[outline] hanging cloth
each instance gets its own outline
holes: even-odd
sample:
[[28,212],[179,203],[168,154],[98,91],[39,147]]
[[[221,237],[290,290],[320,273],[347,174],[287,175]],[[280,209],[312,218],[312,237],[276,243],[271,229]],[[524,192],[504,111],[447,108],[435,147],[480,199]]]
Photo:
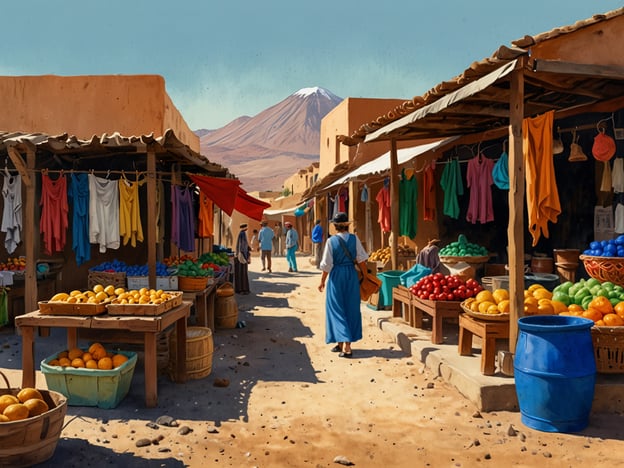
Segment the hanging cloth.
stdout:
[[423,216],[423,220],[428,221],[434,221],[436,213],[436,201],[435,178],[435,161],[431,161],[424,169],[423,176],[423,190],[422,188],[424,211]]
[[172,227],[172,231],[176,231],[176,238],[172,239],[177,247],[184,251],[191,252],[195,250],[195,216],[193,204],[193,195],[189,187],[172,186],[172,212],[176,213],[175,218],[171,221],[175,223]]
[[198,230],[198,238],[207,238],[213,236],[214,210],[213,202],[205,193],[200,191],[199,196]]
[[410,178],[404,168],[401,173],[401,179],[399,182],[399,235],[408,237],[412,240],[416,235],[418,217],[417,204],[418,187],[415,174],[413,170]]
[[72,204],[72,248],[76,257],[76,263],[79,266],[91,259],[90,253],[91,249],[89,239],[89,186],[88,175],[85,173],[72,173],[68,193],[68,197]]
[[141,221],[140,211],[139,188],[145,181],[130,181],[123,176],[118,180],[119,198],[120,205],[119,214],[119,234],[124,245],[130,244],[132,247],[136,247],[137,241],[142,243],[144,239]]
[[534,247],[538,243],[540,236],[549,237],[548,222],[556,223],[558,216],[561,212],[561,208],[555,176],[552,149],[552,131],[554,111],[549,111],[535,118],[527,118],[523,120],[523,149],[524,163],[526,170],[525,176],[528,218],[528,229],[533,239],[532,244]]
[[440,184],[444,192],[444,197],[443,214],[448,216],[454,219],[458,219],[460,211],[459,207],[458,196],[462,196],[464,194],[464,190],[459,163],[458,159],[452,159],[445,167],[442,174]]
[[107,249],[118,249],[120,245],[119,222],[119,191],[117,181],[98,177],[92,174],[88,174],[89,184],[89,236],[91,244],[99,244],[99,253],[105,253]]
[[611,192],[612,188],[612,173],[610,163],[608,160],[603,162],[603,171],[601,180],[600,191],[603,192]]
[[493,221],[494,217],[491,187],[493,185],[492,172],[494,161],[480,154],[468,161],[467,174],[467,185],[470,189],[469,205],[466,217],[467,221],[474,224],[478,222],[482,224]]
[[6,234],[4,244],[7,251],[10,255],[14,252],[17,246],[21,241],[22,217],[22,189],[21,177],[19,174],[15,175],[11,175],[6,167],[4,169],[4,179],[2,191],[2,195],[4,203],[4,208],[0,230]]
[[43,250],[46,255],[50,255],[64,250],[68,225],[68,214],[69,210],[67,196],[67,178],[62,173],[56,181],[52,179],[47,175],[42,173],[41,180],[41,192],[40,204],[41,208],[40,231],[43,236]]
[[391,232],[391,205],[389,188],[384,185],[376,195],[376,200],[379,206],[378,217],[378,223],[380,224],[382,232]]
[[494,165],[492,172],[492,176],[494,183],[499,189],[504,190],[509,190],[509,180],[508,159],[508,155],[506,151],[503,151],[500,156],[498,160]]
[[165,208],[165,199],[164,186],[163,181],[159,178],[156,188],[156,199],[157,203],[156,218],[156,235],[157,243],[161,245],[164,241],[165,235]]
[[612,188],[615,193],[624,193],[624,158],[619,157],[614,160],[613,164],[612,173]]

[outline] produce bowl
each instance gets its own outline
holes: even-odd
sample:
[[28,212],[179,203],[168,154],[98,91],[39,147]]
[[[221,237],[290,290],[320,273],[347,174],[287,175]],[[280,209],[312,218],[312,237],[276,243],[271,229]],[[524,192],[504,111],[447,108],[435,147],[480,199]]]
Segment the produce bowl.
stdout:
[[607,257],[597,256],[581,255],[579,257],[583,264],[588,275],[602,282],[608,281],[621,286],[624,286],[624,257]]
[[448,256],[440,255],[439,258],[442,263],[455,263],[464,262],[470,264],[479,264],[487,262],[490,258],[487,256]]

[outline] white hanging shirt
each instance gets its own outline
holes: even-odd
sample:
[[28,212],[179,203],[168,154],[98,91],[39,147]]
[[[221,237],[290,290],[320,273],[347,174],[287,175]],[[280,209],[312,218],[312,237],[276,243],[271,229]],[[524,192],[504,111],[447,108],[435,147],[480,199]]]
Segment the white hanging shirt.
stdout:
[[624,193],[624,158],[615,158],[613,163],[612,174],[612,186],[615,193]]
[[90,243],[99,244],[99,253],[105,253],[107,249],[118,249],[120,245],[119,222],[119,212],[120,208],[119,197],[118,181],[98,177],[92,174],[88,174],[89,186],[89,231]]
[[21,179],[21,175],[11,175],[5,166],[4,173],[4,181],[2,191],[2,195],[4,203],[4,208],[0,230],[6,233],[5,240],[5,247],[8,253],[12,254],[21,240],[22,218],[22,202]]

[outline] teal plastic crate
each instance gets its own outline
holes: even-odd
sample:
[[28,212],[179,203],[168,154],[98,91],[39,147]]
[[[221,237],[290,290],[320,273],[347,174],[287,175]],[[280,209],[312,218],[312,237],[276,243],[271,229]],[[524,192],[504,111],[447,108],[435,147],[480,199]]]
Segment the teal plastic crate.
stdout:
[[95,406],[106,409],[115,408],[127,394],[129,390],[137,360],[137,354],[133,352],[116,351],[116,353],[125,355],[129,360],[117,368],[110,370],[101,370],[81,368],[50,366],[49,362],[57,357],[58,353],[48,357],[41,362],[40,367],[45,377],[48,389],[58,392],[67,397],[68,405],[77,406]]

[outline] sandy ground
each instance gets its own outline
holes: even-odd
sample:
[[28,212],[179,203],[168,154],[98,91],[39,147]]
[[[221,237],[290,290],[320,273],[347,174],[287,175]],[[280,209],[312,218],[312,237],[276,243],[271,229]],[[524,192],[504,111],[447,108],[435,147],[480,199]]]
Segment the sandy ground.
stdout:
[[[519,412],[478,413],[474,405],[415,358],[407,355],[375,324],[375,311],[364,312],[364,340],[353,344],[354,358],[339,358],[324,341],[324,295],[316,290],[321,274],[310,265],[308,257],[299,257],[300,272],[290,274],[283,258],[274,259],[273,274],[260,273],[260,262],[256,257],[250,266],[253,294],[237,297],[240,318],[247,326],[239,329],[219,329],[214,335],[213,371],[209,376],[182,384],[173,383],[165,374],[159,376],[159,407],[145,409],[142,364],[138,363],[130,392],[116,409],[69,406],[61,437],[53,457],[39,466],[198,467],[212,465],[238,467],[324,467],[346,465],[362,467],[407,467],[540,466],[545,467],[624,466],[623,420],[620,415],[593,415],[589,427],[580,434],[551,434],[533,430],[521,424]],[[0,362],[15,387],[20,384],[20,337],[6,329],[1,336]],[[64,333],[53,330],[51,337],[37,339],[36,356],[40,360],[64,347]],[[178,427],[155,424],[160,416],[169,416],[178,422]],[[226,388],[214,385],[225,378],[230,382]],[[46,386],[39,373],[39,386]]]

